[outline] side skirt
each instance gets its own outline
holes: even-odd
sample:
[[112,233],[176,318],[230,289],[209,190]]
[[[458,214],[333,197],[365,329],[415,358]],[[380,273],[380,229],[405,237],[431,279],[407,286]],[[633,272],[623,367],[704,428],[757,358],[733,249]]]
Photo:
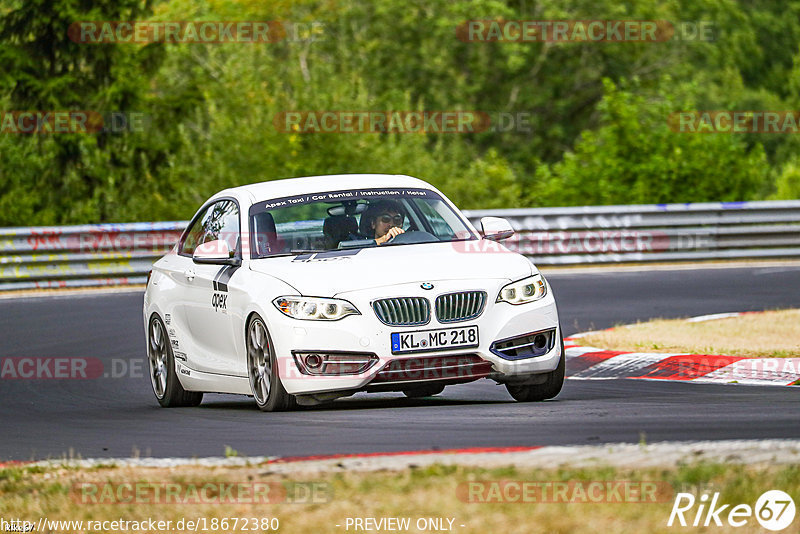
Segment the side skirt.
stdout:
[[188,391],[195,391],[215,393],[224,393],[252,395],[248,378],[226,375],[206,373],[194,370],[185,365],[182,361],[176,359],[176,371],[180,382],[184,389]]

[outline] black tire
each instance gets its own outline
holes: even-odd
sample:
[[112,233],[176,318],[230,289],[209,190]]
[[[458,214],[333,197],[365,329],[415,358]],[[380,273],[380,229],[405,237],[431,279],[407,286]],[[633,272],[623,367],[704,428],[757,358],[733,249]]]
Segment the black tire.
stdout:
[[255,313],[248,323],[246,334],[247,362],[248,377],[255,402],[260,410],[268,412],[293,410],[297,405],[296,397],[287,393],[280,380],[275,352],[271,337],[262,318]]
[[443,385],[430,384],[432,385],[425,385],[410,389],[403,390],[404,395],[410,398],[415,398],[432,396],[440,394],[446,387]]
[[158,315],[154,314],[151,318],[148,327],[148,359],[151,385],[159,404],[163,407],[186,407],[197,406],[203,401],[203,392],[186,391],[180,383],[177,374],[174,356],[167,332],[161,319]]
[[563,386],[565,375],[565,360],[564,343],[562,338],[561,343],[561,356],[557,368],[553,371],[546,374],[546,380],[540,384],[524,384],[520,385],[506,384],[506,387],[509,393],[516,401],[523,402],[535,402],[542,401],[556,397],[560,392]]

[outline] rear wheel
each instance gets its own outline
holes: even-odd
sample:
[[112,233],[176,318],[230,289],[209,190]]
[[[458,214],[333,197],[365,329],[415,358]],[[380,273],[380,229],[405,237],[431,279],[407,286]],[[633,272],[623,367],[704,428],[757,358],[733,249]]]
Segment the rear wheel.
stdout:
[[253,396],[260,410],[269,412],[291,410],[296,406],[296,398],[286,392],[279,378],[277,361],[271,338],[263,321],[258,315],[254,315],[250,321],[247,330],[247,354],[248,376]]
[[155,395],[159,403],[163,407],[197,406],[201,403],[204,393],[187,391],[182,387],[176,374],[174,357],[164,324],[156,314],[150,320],[148,331],[148,358],[151,383]]
[[445,389],[445,385],[441,385],[431,384],[433,385],[428,385],[417,387],[416,388],[403,390],[403,392],[407,397],[412,398],[417,398],[422,397],[433,396],[441,393]]
[[509,393],[516,401],[523,402],[529,402],[542,401],[556,397],[561,390],[564,382],[565,374],[565,356],[563,338],[561,341],[561,355],[558,366],[554,371],[545,374],[546,378],[544,382],[540,384],[523,384],[519,385],[511,384],[505,384]]

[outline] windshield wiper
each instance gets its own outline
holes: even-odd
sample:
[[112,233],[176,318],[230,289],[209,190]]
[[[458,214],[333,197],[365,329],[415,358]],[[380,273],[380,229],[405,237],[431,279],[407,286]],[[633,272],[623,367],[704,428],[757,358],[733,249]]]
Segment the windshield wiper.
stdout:
[[293,256],[301,254],[311,254],[316,253],[325,252],[330,249],[322,250],[312,250],[296,249],[288,252],[284,252],[265,255],[258,258],[258,259],[262,259],[280,257]]

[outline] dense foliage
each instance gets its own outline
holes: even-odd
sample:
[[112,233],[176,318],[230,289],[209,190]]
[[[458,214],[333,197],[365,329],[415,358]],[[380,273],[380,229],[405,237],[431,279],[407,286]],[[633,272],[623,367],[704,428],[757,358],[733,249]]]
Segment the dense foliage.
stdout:
[[[413,174],[434,183],[464,208],[476,208],[794,198],[800,197],[800,163],[797,136],[769,134],[688,134],[669,130],[668,114],[681,110],[793,110],[800,104],[800,1],[666,0],[662,2],[486,0],[433,2],[418,0],[170,0],[0,0],[0,110],[84,110],[145,114],[145,127],[129,131],[82,134],[27,135],[0,133],[0,226],[185,219],[210,195],[225,187],[278,178],[326,173],[375,172]],[[460,41],[455,28],[469,19],[584,20],[589,19],[707,21],[714,27],[712,41],[521,43]],[[279,131],[272,121],[286,110],[474,110],[517,119],[515,126],[468,134],[304,133]],[[176,44],[78,43],[68,37],[70,23],[89,20],[280,20],[295,31],[277,43]]]

